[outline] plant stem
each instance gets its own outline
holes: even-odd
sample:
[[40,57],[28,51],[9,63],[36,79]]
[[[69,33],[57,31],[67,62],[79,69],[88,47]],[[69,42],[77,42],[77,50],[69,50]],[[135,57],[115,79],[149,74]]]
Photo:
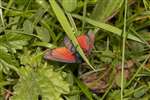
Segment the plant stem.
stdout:
[[127,11],[127,0],[124,0],[124,6],[125,4],[124,11],[124,21],[123,34],[123,41],[122,46],[123,44],[122,49],[122,64],[121,69],[122,67],[121,72],[121,100],[123,100],[123,96],[124,86],[124,70],[125,56],[125,49],[126,35],[127,37],[126,30],[126,25]]

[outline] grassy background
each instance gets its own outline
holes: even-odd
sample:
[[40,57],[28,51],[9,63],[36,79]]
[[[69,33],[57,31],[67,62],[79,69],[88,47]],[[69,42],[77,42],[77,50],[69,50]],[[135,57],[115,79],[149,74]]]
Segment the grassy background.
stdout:
[[[136,99],[141,100],[149,100],[150,86],[150,57],[149,53],[150,45],[150,1],[148,0],[48,0],[0,0],[0,74],[0,100],[6,100],[10,99],[15,100],[89,100],[132,100]],[[64,46],[63,40],[66,35],[70,39],[83,60],[82,64],[77,63],[71,64],[45,60],[43,57],[45,50]],[[77,41],[76,37],[84,33],[86,34],[91,31],[95,34],[95,41],[93,50],[89,56],[85,56]]]

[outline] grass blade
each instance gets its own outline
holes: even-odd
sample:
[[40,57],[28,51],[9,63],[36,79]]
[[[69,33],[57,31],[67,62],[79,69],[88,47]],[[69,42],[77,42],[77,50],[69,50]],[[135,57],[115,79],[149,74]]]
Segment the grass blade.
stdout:
[[85,55],[83,51],[79,45],[79,43],[78,43],[76,38],[74,34],[72,33],[74,33],[71,26],[70,25],[70,24],[67,19],[64,13],[57,3],[56,2],[55,0],[49,0],[51,6],[58,20],[66,33],[70,40],[71,38],[72,42],[76,48],[79,53],[86,63],[94,70],[95,70],[92,65],[91,65],[89,61]]
[[85,84],[82,83],[79,79],[75,78],[76,83],[77,83],[81,90],[86,96],[88,99],[89,100],[93,100],[92,95],[92,94],[89,90],[85,85]]
[[122,59],[121,72],[121,93],[120,91],[121,96],[121,100],[123,100],[124,84],[124,72],[125,58],[125,49],[126,45],[125,42],[126,44],[126,39],[127,35],[126,31],[127,23],[126,25],[127,21],[126,18],[127,20],[127,2],[128,4],[127,0],[125,0],[124,3],[125,7],[124,8],[124,21],[123,34],[122,47]]
[[[121,36],[122,32],[122,30],[118,28],[111,25],[105,23],[99,22],[96,21],[86,17],[85,20],[87,22],[92,25],[100,28],[106,30],[115,34]],[[127,38],[141,43],[145,43],[137,37],[129,33],[128,34]],[[72,14],[72,16],[78,19],[82,20],[82,16],[76,15],[77,14]]]

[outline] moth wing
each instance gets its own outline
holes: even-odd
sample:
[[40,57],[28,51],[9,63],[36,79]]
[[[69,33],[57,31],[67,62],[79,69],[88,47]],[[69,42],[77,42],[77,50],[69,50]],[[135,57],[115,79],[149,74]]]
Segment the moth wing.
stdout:
[[[86,34],[83,34],[77,37],[77,40],[81,48],[83,49],[84,53],[88,55],[91,51],[94,45],[95,35],[93,32],[89,31],[88,34],[84,35]],[[75,48],[72,43],[68,38],[69,37],[65,37],[64,39],[64,43],[66,47],[74,53],[75,53]]]
[[82,49],[83,49],[84,53],[87,53],[88,52],[90,48],[89,47],[89,42],[90,42],[88,37],[86,37],[88,36],[84,34],[77,37],[77,39],[79,44]]
[[62,62],[71,63],[75,63],[76,61],[76,57],[70,50],[65,47],[60,47],[62,48],[57,48],[52,50],[48,50],[45,54],[44,58],[48,60],[52,60]]
[[66,47],[74,53],[75,53],[75,49],[72,43],[68,37],[66,36],[64,39],[64,43]]

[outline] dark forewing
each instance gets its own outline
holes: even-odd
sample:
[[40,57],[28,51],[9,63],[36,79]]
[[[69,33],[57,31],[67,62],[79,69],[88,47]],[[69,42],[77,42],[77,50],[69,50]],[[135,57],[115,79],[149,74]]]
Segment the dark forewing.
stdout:
[[69,39],[70,38],[66,37],[64,39],[64,43],[67,48],[72,52],[75,53],[75,49],[72,43]]

